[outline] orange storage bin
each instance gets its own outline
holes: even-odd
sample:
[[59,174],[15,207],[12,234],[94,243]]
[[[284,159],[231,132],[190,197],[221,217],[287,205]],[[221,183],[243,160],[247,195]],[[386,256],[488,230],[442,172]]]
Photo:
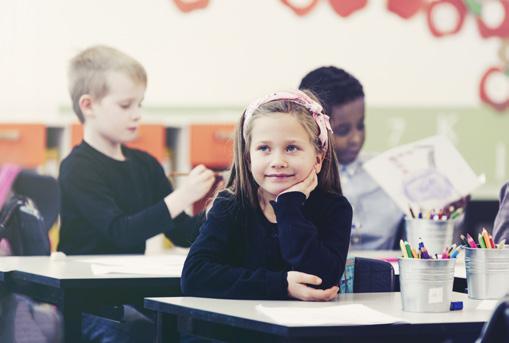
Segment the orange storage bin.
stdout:
[[71,127],[71,147],[73,147],[77,145],[82,142],[83,136],[83,126],[80,124],[73,124]]
[[0,164],[9,163],[15,163],[27,168],[35,168],[40,166],[45,162],[46,144],[46,127],[41,124],[0,124]]
[[230,124],[222,125],[210,124],[208,125],[190,125],[190,162],[193,167],[199,164],[203,164],[209,168],[216,169],[225,169],[230,167],[233,156],[233,145],[235,124]]
[[[166,128],[162,125],[141,125],[139,129],[139,133],[137,138],[131,142],[128,143],[127,146],[145,151],[149,153],[161,162],[165,160],[167,156],[166,149]],[[79,144],[83,138],[83,128],[81,124],[74,124],[71,128],[71,145],[74,146]]]

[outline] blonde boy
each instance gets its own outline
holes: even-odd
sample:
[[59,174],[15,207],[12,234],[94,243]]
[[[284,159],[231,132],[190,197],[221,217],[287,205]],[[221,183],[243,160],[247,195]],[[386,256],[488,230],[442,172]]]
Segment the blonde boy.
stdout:
[[59,249],[68,254],[142,254],[145,249],[145,240],[162,232],[182,245],[190,245],[196,235],[202,219],[188,217],[183,211],[208,192],[214,181],[214,173],[201,165],[192,170],[185,184],[174,191],[158,161],[146,152],[126,147],[124,143],[130,142],[137,136],[141,118],[141,107],[147,83],[147,75],[142,65],[131,57],[113,48],[105,46],[95,46],[82,51],[71,60],[69,72],[69,88],[74,111],[84,126],[84,139],[61,163],[59,181],[62,193],[61,229]]
[[[74,111],[84,126],[84,139],[61,164],[59,179],[62,195],[61,225],[59,249],[67,254],[144,254],[146,239],[163,232],[176,243],[189,246],[196,236],[203,217],[191,218],[183,212],[209,191],[215,179],[214,173],[203,166],[198,166],[192,170],[185,184],[174,191],[158,161],[146,152],[129,148],[123,145],[136,137],[141,119],[140,109],[147,83],[146,72],[140,63],[118,50],[104,46],[95,46],[82,51],[71,60],[69,72],[69,87]],[[121,325],[112,325],[110,321],[89,314],[83,315],[82,332],[84,341],[103,342],[141,342],[150,341],[154,330],[152,321],[130,306],[119,307],[124,313]]]

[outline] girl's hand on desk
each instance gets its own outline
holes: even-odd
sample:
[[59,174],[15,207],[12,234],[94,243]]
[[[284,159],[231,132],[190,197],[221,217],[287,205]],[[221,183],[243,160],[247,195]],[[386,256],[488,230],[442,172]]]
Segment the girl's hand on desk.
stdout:
[[291,271],[287,273],[288,291],[289,296],[300,300],[309,301],[329,301],[335,298],[339,290],[339,287],[335,286],[324,290],[311,288],[307,285],[320,285],[323,281],[318,277],[313,275],[300,272]]

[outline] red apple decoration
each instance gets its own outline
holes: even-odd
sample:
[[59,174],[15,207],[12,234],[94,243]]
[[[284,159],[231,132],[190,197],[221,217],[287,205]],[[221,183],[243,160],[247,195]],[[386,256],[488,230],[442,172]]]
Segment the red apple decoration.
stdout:
[[293,12],[299,16],[304,16],[310,13],[318,3],[318,0],[309,0],[308,4],[304,5],[294,4],[292,0],[281,0],[283,4],[284,4],[290,8],[291,8]]
[[417,13],[423,8],[424,2],[423,0],[387,0],[387,7],[388,11],[396,14],[404,19],[409,19]]
[[[461,29],[465,19],[465,16],[467,12],[467,8],[462,0],[440,0],[438,1],[432,2],[427,6],[426,13],[428,26],[433,36],[438,37],[442,37],[455,34]],[[455,9],[457,13],[458,17],[456,24],[454,28],[448,31],[440,31],[436,26],[433,17],[433,11],[434,11],[445,4],[451,4]]]
[[476,20],[478,28],[480,34],[483,38],[498,37],[505,38],[509,37],[509,0],[501,0],[499,1],[502,6],[504,13],[504,18],[502,22],[498,27],[492,28],[486,25],[481,15],[476,16]]
[[337,14],[343,17],[347,17],[351,15],[353,13],[365,7],[367,3],[367,0],[329,0],[329,2],[332,7]]
[[509,77],[508,72],[509,72],[502,67],[498,66],[494,66],[487,69],[483,75],[480,82],[480,97],[482,101],[494,109],[501,112],[509,108],[509,96],[505,101],[497,102],[491,98],[487,93],[486,88],[488,79],[493,75],[498,73],[502,73],[507,77]]
[[209,0],[174,0],[174,1],[176,5],[181,11],[186,13],[189,12],[207,7],[209,3]]

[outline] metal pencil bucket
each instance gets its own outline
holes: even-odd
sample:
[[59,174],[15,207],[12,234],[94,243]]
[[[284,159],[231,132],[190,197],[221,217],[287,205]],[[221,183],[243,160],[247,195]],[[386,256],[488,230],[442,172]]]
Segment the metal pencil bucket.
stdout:
[[414,312],[445,312],[449,311],[453,288],[455,259],[423,259],[399,258],[399,269],[400,287],[403,311]]
[[405,233],[406,239],[411,245],[416,246],[418,245],[418,239],[421,237],[430,255],[438,254],[440,255],[446,246],[450,246],[453,242],[454,222],[453,220],[438,220],[416,219],[406,217],[405,220]]
[[509,249],[495,249],[473,248],[465,248],[465,263],[467,279],[468,293],[468,297],[476,299],[499,299],[509,293]]

